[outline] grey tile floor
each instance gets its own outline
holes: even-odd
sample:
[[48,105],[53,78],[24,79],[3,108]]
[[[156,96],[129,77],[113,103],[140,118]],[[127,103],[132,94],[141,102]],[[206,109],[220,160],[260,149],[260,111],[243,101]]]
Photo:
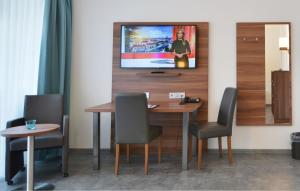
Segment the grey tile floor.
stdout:
[[[225,154],[222,159],[218,158],[218,154],[212,151],[204,156],[204,168],[200,170],[195,169],[195,159],[189,163],[189,171],[182,171],[181,166],[180,155],[176,156],[163,156],[161,164],[157,164],[155,155],[150,158],[150,167],[148,176],[144,176],[143,171],[143,157],[137,155],[132,157],[131,163],[127,164],[124,157],[121,160],[120,176],[114,176],[114,159],[113,154],[107,152],[102,155],[101,168],[100,172],[92,170],[92,156],[89,154],[71,154],[70,159],[70,176],[66,178],[62,177],[59,171],[60,166],[57,159],[50,160],[44,163],[40,163],[36,165],[36,182],[44,182],[53,183],[57,190],[126,190],[130,189],[139,190],[300,190],[300,162],[291,158],[289,154],[277,153],[255,153],[234,153],[234,165],[228,165]],[[20,172],[14,179],[14,186],[7,186],[3,179],[0,180],[0,190],[11,190],[19,186],[24,185],[26,178],[26,172]]]

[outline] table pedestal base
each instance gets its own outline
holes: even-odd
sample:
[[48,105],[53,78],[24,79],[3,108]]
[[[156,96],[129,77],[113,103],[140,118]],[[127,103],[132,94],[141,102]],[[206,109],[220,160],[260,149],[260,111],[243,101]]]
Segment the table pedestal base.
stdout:
[[52,184],[47,183],[43,183],[34,187],[34,190],[54,190],[55,186]]
[[34,190],[54,190],[54,185],[46,183],[40,184],[36,186],[34,186],[34,136],[28,136],[27,141],[27,179],[27,183],[26,187],[17,188],[16,190],[25,190],[29,191]]
[[[54,190],[55,188],[56,187],[52,184],[47,183],[43,183],[41,184],[37,184],[39,185],[35,186],[33,190]],[[24,187],[18,187],[20,188],[13,189],[13,191],[24,190],[26,190],[26,186],[22,186]]]

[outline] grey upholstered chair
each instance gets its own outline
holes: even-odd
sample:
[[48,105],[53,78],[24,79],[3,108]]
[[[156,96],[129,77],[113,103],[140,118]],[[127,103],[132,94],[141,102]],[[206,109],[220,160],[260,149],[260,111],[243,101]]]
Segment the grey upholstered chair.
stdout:
[[232,135],[232,126],[235,107],[237,95],[237,92],[235,88],[226,88],[224,92],[219,111],[218,118],[217,122],[210,122],[203,124],[199,122],[192,122],[190,125],[190,133],[198,139],[198,159],[197,163],[198,169],[202,166],[202,149],[203,141],[209,138],[214,138],[218,137],[219,153],[220,157],[222,157],[222,137],[227,135],[227,139],[228,157],[229,163],[232,163],[231,137]]
[[[30,95],[25,96],[24,111],[24,117],[7,122],[7,128],[12,128],[15,126],[24,125],[26,120],[32,119],[36,119],[38,123],[51,123],[60,124],[61,126],[60,130],[53,132],[43,136],[39,136],[35,137],[35,149],[62,148],[62,168],[63,176],[68,176],[68,148],[69,126],[69,118],[67,115],[63,115],[63,96],[59,95]],[[5,179],[9,185],[13,184],[12,179],[18,171],[24,169],[24,165],[23,152],[27,150],[27,138],[6,138],[6,162]]]
[[[115,174],[118,175],[119,173],[119,162],[120,148],[120,144],[126,144],[127,148],[127,160],[129,160],[129,144],[145,144],[145,166],[144,172],[147,176],[148,172],[148,165],[149,147],[149,143],[156,138],[160,137],[162,134],[162,126],[157,126],[149,125],[148,116],[147,99],[145,93],[121,93],[116,96],[115,101],[116,106],[115,117],[115,137],[116,149],[115,170]],[[161,142],[159,138],[158,149],[158,160],[160,163],[161,149]]]

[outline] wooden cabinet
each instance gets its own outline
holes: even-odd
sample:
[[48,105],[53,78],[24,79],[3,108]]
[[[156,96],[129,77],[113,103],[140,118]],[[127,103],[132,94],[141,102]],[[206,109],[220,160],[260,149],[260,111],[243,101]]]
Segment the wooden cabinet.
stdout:
[[290,71],[273,71],[272,74],[272,110],[274,118],[275,123],[286,123],[290,122],[291,118],[291,107],[290,109],[291,103],[290,104],[291,96],[291,90]]

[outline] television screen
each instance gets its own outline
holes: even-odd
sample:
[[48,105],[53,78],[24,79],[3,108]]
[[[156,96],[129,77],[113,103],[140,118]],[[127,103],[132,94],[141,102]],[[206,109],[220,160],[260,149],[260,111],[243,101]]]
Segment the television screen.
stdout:
[[154,26],[150,25],[140,26],[127,25],[121,27],[121,68],[182,68],[184,69],[196,67],[196,58],[195,54],[196,48],[196,26],[192,25],[186,26],[181,25],[179,26],[164,25]]

